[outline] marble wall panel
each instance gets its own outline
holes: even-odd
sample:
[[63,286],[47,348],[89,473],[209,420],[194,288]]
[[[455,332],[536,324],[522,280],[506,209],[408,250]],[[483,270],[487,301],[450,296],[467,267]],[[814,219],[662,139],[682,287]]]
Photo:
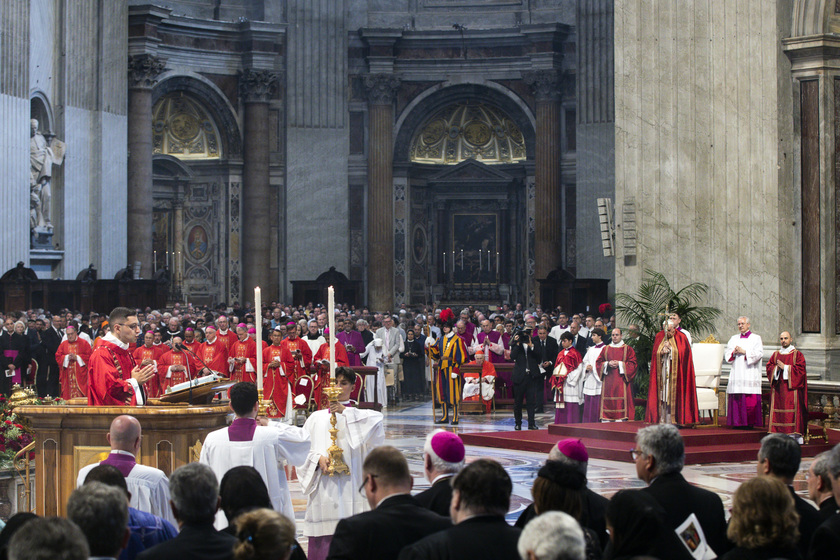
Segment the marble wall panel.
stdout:
[[17,262],[22,260],[28,264],[29,246],[29,168],[29,98],[0,94],[0,121],[4,122],[0,130],[0,172],[3,188],[0,188],[0,220],[4,225],[0,240],[0,268],[3,272],[14,267]]
[[51,0],[32,0],[30,7],[30,17],[29,21],[31,42],[28,62],[29,66],[29,81],[30,89],[36,89],[42,91],[53,104],[55,97],[55,87],[58,83],[54,76],[54,67],[57,49],[55,48],[59,38],[60,27],[57,23],[55,9],[56,3]]
[[793,316],[789,301],[780,295],[794,291],[790,272],[796,263],[780,260],[780,246],[791,238],[780,218],[779,197],[791,170],[778,141],[790,132],[789,117],[779,109],[789,105],[790,85],[784,79],[787,68],[781,56],[780,40],[788,31],[789,17],[779,5],[770,10],[762,0],[702,0],[678,6],[665,0],[616,0],[615,9],[616,207],[632,196],[636,198],[638,247],[636,259],[616,255],[616,291],[635,293],[646,268],[662,271],[677,288],[695,280],[711,286],[710,304],[722,308],[719,333],[731,333],[736,315],[749,314],[755,331],[772,341],[783,324],[787,329]]
[[[123,114],[116,114],[104,112],[101,115],[101,137],[102,153],[99,159],[100,166],[99,181],[101,185],[101,206],[103,212],[100,220],[94,222],[97,229],[103,233],[99,237],[92,236],[92,243],[98,244],[100,278],[113,278],[114,274],[127,263],[127,246],[125,242],[120,242],[123,224],[127,223],[127,152],[123,150],[116,150],[111,147],[127,145],[127,117]],[[76,274],[80,270],[68,269],[65,275]]]
[[[101,161],[92,147],[91,136],[100,132],[94,113],[77,107],[66,107],[65,112],[66,134],[64,141],[67,146],[67,150],[64,161],[64,228],[61,249],[65,251],[63,264],[66,277],[75,278],[76,274],[92,262],[91,239],[91,207],[97,208],[98,203],[91,200],[92,183],[96,181],[95,192],[99,191],[99,177]],[[124,261],[119,263],[115,271],[127,265]],[[123,237],[132,232],[123,232]],[[113,243],[120,242],[114,237]]]

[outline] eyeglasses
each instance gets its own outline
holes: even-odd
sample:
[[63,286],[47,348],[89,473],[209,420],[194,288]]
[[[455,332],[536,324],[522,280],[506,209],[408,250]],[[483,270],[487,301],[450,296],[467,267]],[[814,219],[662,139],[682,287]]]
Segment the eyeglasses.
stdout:
[[374,474],[370,474],[366,476],[365,477],[361,485],[358,490],[360,494],[364,495],[364,490],[367,483],[369,479],[376,478],[379,476]]
[[114,323],[114,326],[125,326],[130,329],[133,330],[138,330],[141,328],[140,327],[139,323],[125,324],[127,323]]
[[645,453],[639,450],[634,449],[636,448],[630,448],[629,452],[633,461],[636,461],[640,456],[645,455]]

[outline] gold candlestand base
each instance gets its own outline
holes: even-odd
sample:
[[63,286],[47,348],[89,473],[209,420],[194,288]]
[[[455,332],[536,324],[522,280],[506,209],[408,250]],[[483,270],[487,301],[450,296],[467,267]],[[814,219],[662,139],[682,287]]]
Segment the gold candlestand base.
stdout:
[[[336,414],[332,412],[330,421],[331,427],[329,431],[332,443],[328,449],[329,463],[327,471],[328,476],[334,476],[338,474],[350,474],[349,468],[343,458],[343,450],[337,445],[337,436],[338,430],[336,426],[337,421]],[[323,390],[331,404],[337,402],[341,389],[333,385],[328,377],[328,384]]]
[[264,399],[263,389],[258,389],[258,400],[259,404],[258,415],[260,417],[268,418],[270,414],[276,416],[278,413],[275,403],[273,401],[265,400]]

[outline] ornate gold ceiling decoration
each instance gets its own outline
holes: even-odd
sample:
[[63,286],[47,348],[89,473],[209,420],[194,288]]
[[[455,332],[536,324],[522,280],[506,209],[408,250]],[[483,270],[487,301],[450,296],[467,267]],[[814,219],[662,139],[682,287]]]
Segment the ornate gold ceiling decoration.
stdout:
[[411,162],[421,163],[453,165],[471,158],[486,164],[502,164],[519,162],[526,159],[526,150],[523,135],[514,122],[505,114],[495,107],[479,103],[458,103],[446,107],[435,114],[421,127],[412,140],[409,155]]
[[160,98],[153,108],[153,147],[155,154],[170,155],[183,160],[216,159],[221,158],[220,136],[216,125],[204,108],[197,100],[181,92],[173,92]]

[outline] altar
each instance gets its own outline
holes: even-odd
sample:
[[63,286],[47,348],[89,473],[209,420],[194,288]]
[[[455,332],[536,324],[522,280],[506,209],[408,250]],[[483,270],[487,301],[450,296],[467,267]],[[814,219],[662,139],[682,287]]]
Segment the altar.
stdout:
[[111,451],[105,436],[114,417],[125,414],[136,417],[142,426],[141,449],[136,459],[138,463],[160,469],[168,476],[179,467],[198,460],[202,443],[208,433],[227,425],[227,416],[232,413],[226,404],[201,406],[171,405],[138,407],[50,406],[19,406],[14,411],[29,422],[35,433],[35,513],[42,516],[65,516],[67,498],[75,488],[78,472],[83,466],[103,460]]

